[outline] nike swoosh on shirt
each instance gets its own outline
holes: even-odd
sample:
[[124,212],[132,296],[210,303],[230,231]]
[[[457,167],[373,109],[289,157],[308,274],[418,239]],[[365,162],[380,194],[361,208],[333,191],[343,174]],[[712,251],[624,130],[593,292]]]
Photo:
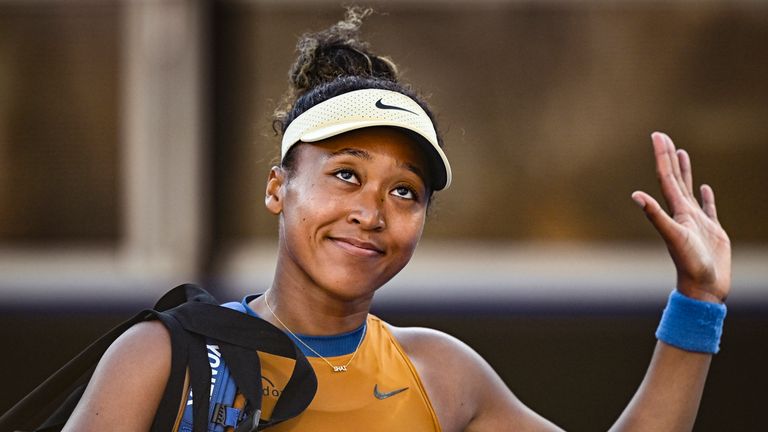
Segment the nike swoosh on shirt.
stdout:
[[383,400],[400,393],[405,391],[409,389],[409,387],[406,387],[394,390],[390,392],[380,392],[378,389],[378,384],[375,384],[373,391],[375,397],[380,400]]
[[411,113],[415,115],[419,115],[418,114],[410,110],[401,107],[390,105],[384,104],[382,101],[383,98],[380,98],[375,104],[376,107],[382,109],[400,110],[405,111]]

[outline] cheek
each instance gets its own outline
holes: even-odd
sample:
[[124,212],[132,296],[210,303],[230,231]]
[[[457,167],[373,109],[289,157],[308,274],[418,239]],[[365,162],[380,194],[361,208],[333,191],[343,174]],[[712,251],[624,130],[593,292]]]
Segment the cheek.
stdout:
[[422,211],[403,218],[403,220],[398,224],[396,229],[392,230],[394,235],[397,240],[397,244],[402,248],[404,252],[407,252],[409,257],[415,249],[422,235],[425,221],[425,216]]
[[334,220],[338,219],[341,207],[339,198],[325,192],[322,187],[314,182],[296,182],[287,189],[283,204],[284,208],[281,215],[287,231],[298,233],[311,240],[315,234],[315,230]]

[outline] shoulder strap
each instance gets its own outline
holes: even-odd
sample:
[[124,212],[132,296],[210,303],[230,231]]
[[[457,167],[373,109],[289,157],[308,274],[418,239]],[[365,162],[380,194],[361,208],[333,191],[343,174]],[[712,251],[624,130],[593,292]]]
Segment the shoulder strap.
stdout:
[[[209,338],[220,346],[222,357],[229,367],[233,377],[240,390],[245,396],[250,407],[261,408],[261,371],[257,351],[273,354],[295,360],[293,372],[276,405],[269,421],[262,422],[259,429],[273,426],[298,415],[311,403],[317,388],[317,381],[313,369],[301,351],[284,332],[266,321],[221,306],[202,303],[188,303],[168,311],[189,333]],[[193,403],[205,403],[199,409],[206,414],[209,409],[206,398],[195,398]],[[194,382],[195,372],[191,370],[193,394],[202,394],[195,391]],[[204,358],[206,369],[208,360]],[[209,377],[206,383],[211,383]],[[181,401],[177,400],[175,406]]]
[[155,312],[151,310],[144,310],[128,320],[118,325],[90,345],[56,372],[15,405],[0,418],[0,430],[12,430],[33,428],[49,415],[52,410],[45,411],[44,407],[55,406],[59,407],[40,427],[39,431],[54,430],[49,428],[64,424],[79,400],[90,376],[102,355],[115,339],[132,326],[151,317]]
[[[170,331],[172,348],[171,374],[152,427],[153,431],[166,432],[172,429],[182,396],[183,380],[189,366],[193,394],[207,394],[210,383],[210,370],[207,359],[206,338],[213,338],[221,343],[223,357],[230,366],[233,376],[247,398],[251,413],[236,432],[256,430],[271,426],[298,415],[309,405],[317,389],[317,380],[311,367],[301,352],[283,332],[265,321],[218,306],[216,300],[208,293],[195,285],[185,284],[172,289],[157,302],[154,309],[144,310],[114,328],[89,346],[0,417],[0,430],[34,430],[39,432],[58,431],[66,422],[79,400],[96,365],[108,347],[126,330],[139,322],[158,318]],[[270,421],[259,424],[261,400],[261,371],[257,351],[260,351],[296,359],[296,366]],[[193,407],[194,429],[203,431],[207,430],[208,398],[194,398]]]

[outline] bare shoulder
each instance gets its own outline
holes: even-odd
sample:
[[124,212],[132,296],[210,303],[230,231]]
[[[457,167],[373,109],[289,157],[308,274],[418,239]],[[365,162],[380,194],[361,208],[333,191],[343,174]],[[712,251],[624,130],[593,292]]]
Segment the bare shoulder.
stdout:
[[158,321],[146,321],[133,326],[120,336],[109,348],[99,362],[86,390],[63,431],[111,430],[121,431],[149,430],[170,373],[171,355],[170,335],[164,325]]
[[170,334],[165,326],[158,320],[142,321],[124,332],[110,347],[104,357],[113,353],[121,353],[128,356],[140,354],[141,348],[166,352],[169,356],[171,352],[170,345]]
[[412,362],[418,363],[427,368],[437,371],[441,374],[448,372],[456,373],[460,378],[464,377],[468,380],[477,378],[473,372],[479,371],[496,375],[492,368],[483,357],[467,344],[454,336],[438,330],[420,327],[397,327],[389,325],[391,332],[398,341],[408,355]]
[[400,327],[390,326],[390,330],[412,362],[418,373],[444,431],[464,430],[479,409],[479,400],[474,393],[476,387],[471,383],[472,377],[465,372],[485,363],[477,353],[460,340],[446,333],[433,329],[417,327]]
[[390,325],[390,329],[417,370],[444,432],[461,431],[500,431],[511,430],[540,431],[559,430],[556,426],[544,419],[524,405],[512,392],[483,357],[461,340],[438,330],[416,327],[396,327]]
[[413,362],[421,364],[426,367],[438,369],[444,372],[454,369],[460,370],[473,365],[487,365],[484,359],[465,343],[453,336],[438,330],[420,327],[398,327],[389,325],[390,330]]

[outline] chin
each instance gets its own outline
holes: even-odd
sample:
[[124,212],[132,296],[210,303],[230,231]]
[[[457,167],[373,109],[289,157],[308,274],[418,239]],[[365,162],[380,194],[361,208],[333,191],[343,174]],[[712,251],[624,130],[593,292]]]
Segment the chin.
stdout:
[[364,271],[357,271],[355,275],[341,274],[336,277],[332,277],[328,278],[329,283],[323,284],[326,288],[333,296],[346,301],[352,301],[364,298],[369,298],[394,275],[388,277],[375,280],[371,280],[370,277],[362,278],[359,276],[371,276]]

